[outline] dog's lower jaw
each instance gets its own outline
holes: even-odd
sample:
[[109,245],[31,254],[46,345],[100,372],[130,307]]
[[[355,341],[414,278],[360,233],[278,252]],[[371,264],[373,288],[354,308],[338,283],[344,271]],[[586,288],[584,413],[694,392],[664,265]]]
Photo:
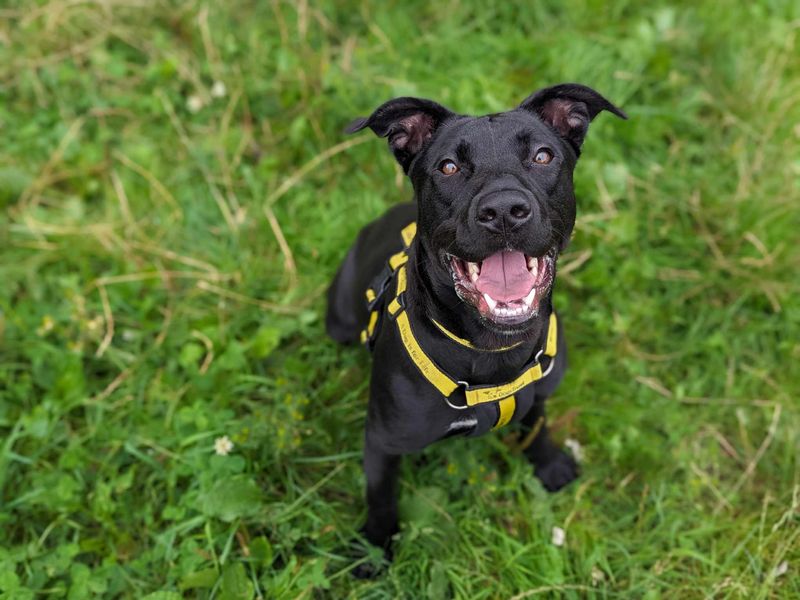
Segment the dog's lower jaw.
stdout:
[[441,323],[444,327],[478,347],[486,349],[501,348],[528,342],[536,342],[544,331],[550,315],[552,303],[552,286],[539,301],[539,310],[527,320],[516,325],[501,324],[484,317],[474,305],[462,299],[452,285],[448,272],[445,282],[438,278],[435,282],[430,280],[430,275],[423,274],[413,265],[409,270],[408,280],[409,306],[425,307],[418,315],[423,318]]

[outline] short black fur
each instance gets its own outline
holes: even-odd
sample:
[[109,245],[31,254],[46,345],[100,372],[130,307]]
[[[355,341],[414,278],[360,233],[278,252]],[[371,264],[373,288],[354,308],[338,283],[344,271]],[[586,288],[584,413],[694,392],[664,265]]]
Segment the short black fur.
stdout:
[[[402,248],[400,229],[415,220],[418,232],[409,250],[406,309],[423,348],[445,371],[473,384],[498,384],[513,379],[541,346],[551,311],[552,281],[537,300],[530,313],[515,321],[500,319],[477,299],[457,293],[453,264],[479,263],[501,251],[513,251],[529,257],[552,256],[555,279],[555,257],[568,245],[576,214],[572,175],[590,122],[604,109],[624,119],[624,113],[591,88],[576,84],[562,84],[535,92],[512,111],[479,117],[459,115],[431,100],[401,97],[385,103],[366,118],[356,119],[347,129],[351,133],[368,127],[384,138],[413,185],[415,202],[397,205],[362,230],[329,288],[326,324],[330,336],[343,344],[357,341],[369,318],[363,293],[391,256]],[[396,476],[401,457],[457,433],[473,435],[486,431],[494,414],[492,405],[459,411],[449,407],[439,392],[422,376],[404,350],[397,329],[383,323],[375,339],[364,453],[368,514],[361,532],[367,541],[384,549],[390,559],[392,537],[398,530]],[[544,401],[561,381],[566,365],[566,346],[559,320],[558,353],[551,373],[519,394],[514,418],[525,429],[540,427],[526,454],[546,489],[554,491],[570,482],[579,472],[574,461],[550,441],[544,419]],[[433,319],[474,344],[480,351],[455,343],[434,326]],[[375,575],[373,568],[361,567],[354,574],[361,576]],[[449,175],[443,165],[452,161],[458,171]],[[491,351],[514,345],[509,351]]]

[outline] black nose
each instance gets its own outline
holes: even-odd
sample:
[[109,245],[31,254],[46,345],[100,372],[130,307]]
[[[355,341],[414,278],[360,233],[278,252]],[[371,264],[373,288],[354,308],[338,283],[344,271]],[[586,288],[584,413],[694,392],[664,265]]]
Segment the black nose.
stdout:
[[508,232],[526,223],[531,217],[531,204],[526,198],[518,194],[505,192],[496,192],[481,199],[477,209],[476,217],[478,224],[495,233],[501,233]]

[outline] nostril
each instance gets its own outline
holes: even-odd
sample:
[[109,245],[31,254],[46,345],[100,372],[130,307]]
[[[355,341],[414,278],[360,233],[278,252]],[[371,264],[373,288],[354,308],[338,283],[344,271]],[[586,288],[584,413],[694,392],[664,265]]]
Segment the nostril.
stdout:
[[528,206],[521,204],[517,204],[512,206],[510,210],[510,215],[515,219],[520,220],[524,219],[529,216],[530,212],[530,208]]
[[488,208],[484,208],[477,217],[480,222],[486,223],[494,221],[497,215],[494,209]]

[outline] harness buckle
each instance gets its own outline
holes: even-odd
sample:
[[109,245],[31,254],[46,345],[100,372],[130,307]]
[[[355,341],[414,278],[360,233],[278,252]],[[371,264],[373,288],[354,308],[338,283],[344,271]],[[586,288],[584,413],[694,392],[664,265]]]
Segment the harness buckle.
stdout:
[[374,310],[377,304],[382,301],[387,288],[392,280],[393,270],[387,265],[385,265],[380,273],[373,280],[371,287],[375,294],[375,298],[371,301],[367,303],[367,307],[370,312]]
[[390,320],[394,321],[398,315],[406,309],[405,292],[402,292],[390,301],[387,306],[386,313]]

